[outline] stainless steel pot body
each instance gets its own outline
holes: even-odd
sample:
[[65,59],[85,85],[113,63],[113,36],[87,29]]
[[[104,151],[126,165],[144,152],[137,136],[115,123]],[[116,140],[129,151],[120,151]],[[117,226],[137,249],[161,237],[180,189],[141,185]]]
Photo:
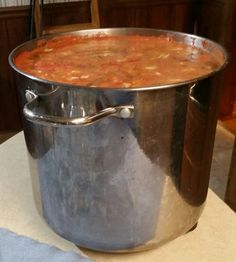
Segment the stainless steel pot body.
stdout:
[[[203,209],[207,194],[214,139],[219,88],[219,76],[209,76],[176,85],[134,89],[96,89],[71,86],[35,79],[19,71],[14,65],[14,56],[23,49],[31,49],[33,44],[29,43],[12,52],[10,62],[18,74],[18,87],[19,101],[24,112],[24,132],[30,160],[33,187],[38,208],[52,229],[62,236],[80,246],[97,250],[116,252],[137,251],[158,246],[187,232],[196,224]],[[102,29],[111,34],[117,33],[170,34],[169,32],[145,29]],[[187,35],[170,32],[184,41],[190,42],[193,38],[197,43],[202,44],[203,39]],[[227,57],[222,48],[210,42],[225,59],[225,64]],[[91,34],[98,30],[90,30]]]

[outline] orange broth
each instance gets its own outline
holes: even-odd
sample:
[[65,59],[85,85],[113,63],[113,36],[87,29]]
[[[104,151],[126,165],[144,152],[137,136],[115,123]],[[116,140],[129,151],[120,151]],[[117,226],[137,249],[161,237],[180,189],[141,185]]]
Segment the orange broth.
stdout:
[[38,45],[34,50],[21,52],[15,59],[15,65],[22,71],[33,76],[46,80],[75,85],[93,87],[128,88],[137,87],[154,86],[181,82],[197,78],[210,73],[219,67],[221,63],[210,53],[192,46],[176,41],[170,37],[162,36],[145,36],[133,35],[111,36],[101,35],[91,36],[87,36],[65,35],[67,36],[60,36],[47,40],[39,40]]

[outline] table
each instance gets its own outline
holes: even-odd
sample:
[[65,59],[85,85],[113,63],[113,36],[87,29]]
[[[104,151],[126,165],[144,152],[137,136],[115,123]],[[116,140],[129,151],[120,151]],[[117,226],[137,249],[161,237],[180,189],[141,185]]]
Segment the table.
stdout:
[[[236,216],[234,212],[209,189],[207,203],[203,213],[195,230],[178,238],[171,242],[159,248],[152,250],[138,253],[124,254],[108,254],[90,251],[83,249],[81,251],[98,262],[119,262],[123,261],[128,262],[154,262],[158,261],[163,262],[173,262],[177,261],[186,262],[212,262],[236,262]],[[0,145],[0,223],[0,227],[4,227],[17,233],[48,244],[53,245],[65,251],[71,251],[80,252],[80,250],[72,243],[59,236],[51,230],[37,212],[34,204],[28,165],[27,153],[22,132],[16,135],[4,143]]]

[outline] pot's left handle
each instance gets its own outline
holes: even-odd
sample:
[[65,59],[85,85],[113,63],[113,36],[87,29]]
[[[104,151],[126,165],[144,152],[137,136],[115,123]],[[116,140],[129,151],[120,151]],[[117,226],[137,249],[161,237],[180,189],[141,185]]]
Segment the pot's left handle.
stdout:
[[134,114],[134,105],[122,105],[118,106],[108,107],[92,114],[82,117],[72,117],[52,116],[48,115],[37,112],[35,109],[38,103],[38,96],[34,93],[28,90],[26,92],[26,98],[28,102],[24,105],[23,112],[26,119],[32,122],[56,126],[66,125],[67,126],[84,126],[92,124],[95,122],[104,118],[112,116],[120,118],[133,118]]

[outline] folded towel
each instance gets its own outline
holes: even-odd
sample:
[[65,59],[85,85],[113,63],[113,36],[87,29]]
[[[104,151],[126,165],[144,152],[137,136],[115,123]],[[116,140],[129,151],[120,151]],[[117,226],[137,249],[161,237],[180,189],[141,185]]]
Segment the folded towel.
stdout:
[[27,237],[20,236],[6,229],[0,228],[0,261],[3,262],[92,262],[93,260],[74,252],[69,252],[63,251],[53,246],[41,243]]

